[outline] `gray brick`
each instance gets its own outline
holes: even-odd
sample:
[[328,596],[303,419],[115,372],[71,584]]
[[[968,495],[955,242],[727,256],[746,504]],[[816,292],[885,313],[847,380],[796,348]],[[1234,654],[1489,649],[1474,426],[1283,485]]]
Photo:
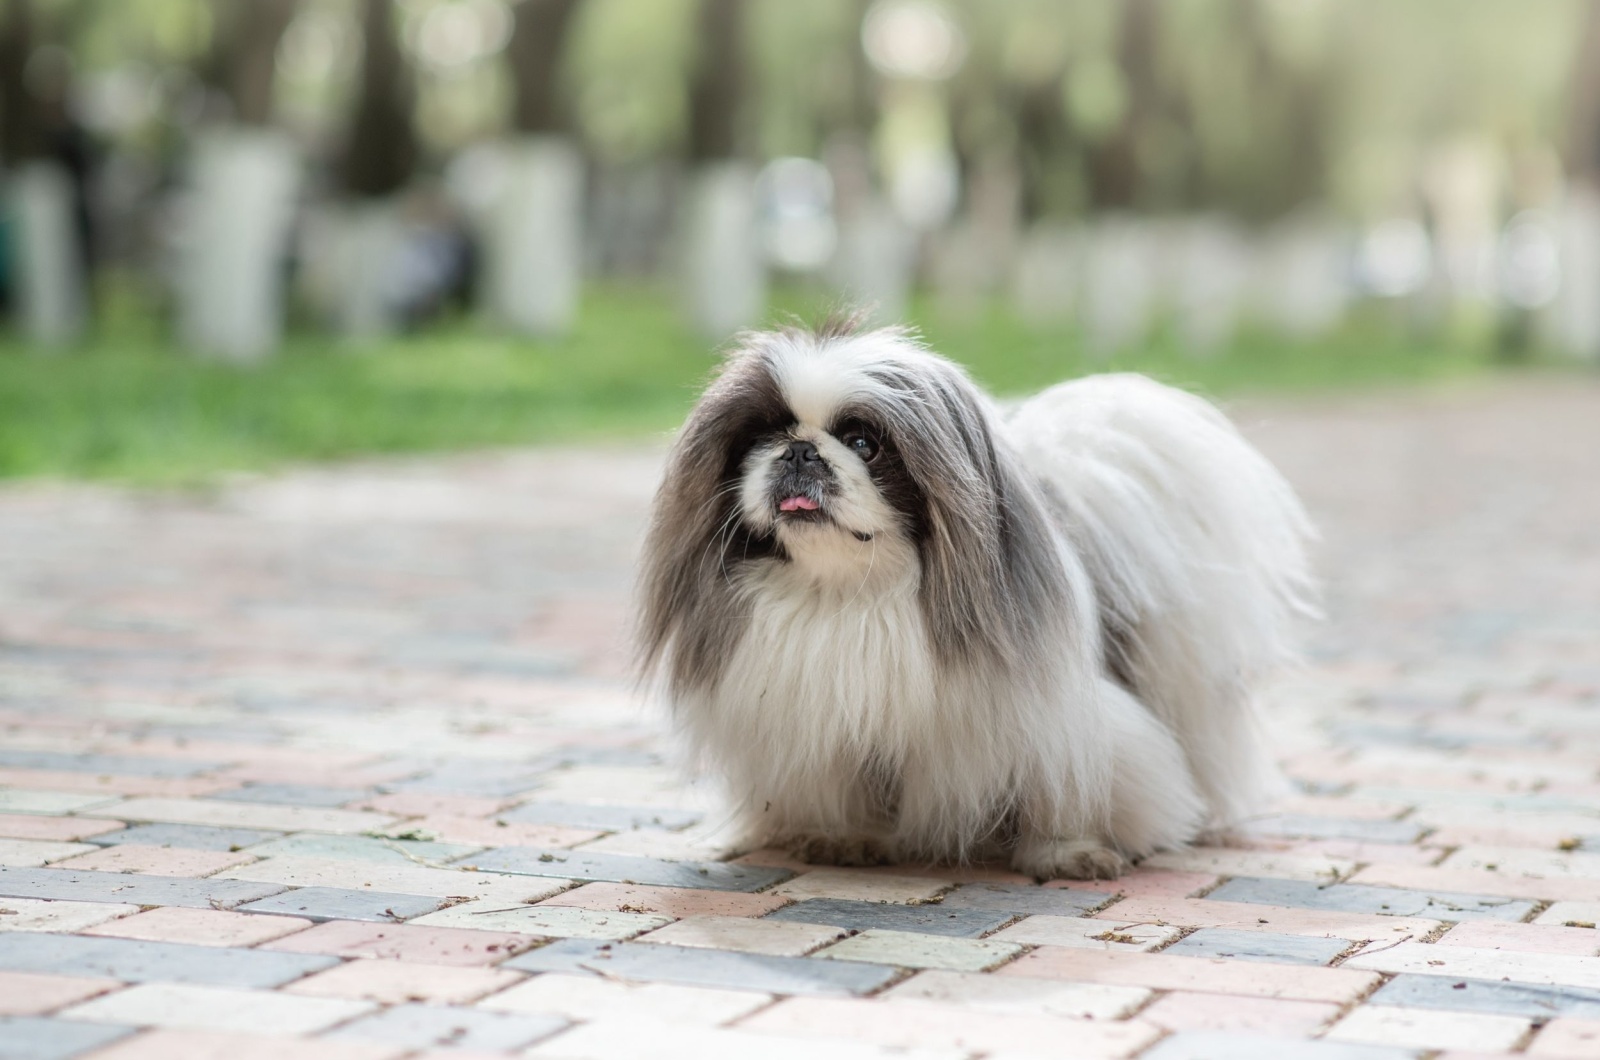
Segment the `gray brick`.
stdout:
[[25,932],[0,933],[0,970],[112,978],[130,982],[168,982],[248,988],[272,988],[340,963],[338,957],[124,939]]
[[687,811],[621,806],[576,804],[534,801],[496,815],[497,819],[521,823],[545,824],[610,831],[622,831],[648,828],[674,830],[685,828],[698,822],[703,815]]
[[246,848],[283,835],[278,832],[249,829],[179,824],[140,824],[118,831],[90,837],[84,841],[104,846],[128,843],[143,845],[214,851],[227,851]]
[[417,860],[442,866],[448,862],[480,851],[480,846],[350,835],[323,835],[311,833],[301,833],[281,837],[251,849],[251,853],[262,857],[291,856],[341,860],[372,861],[401,864],[416,864]]
[[237,790],[217,793],[209,797],[217,800],[282,805],[329,807],[339,807],[367,796],[370,789],[352,788],[338,788],[285,784],[261,784],[248,786]]
[[237,907],[242,912],[289,915],[318,921],[331,920],[350,920],[393,923],[413,918],[442,908],[449,903],[448,899],[407,894],[322,887],[305,887],[287,891]]
[[1141,1060],[1411,1060],[1422,1055],[1419,1051],[1364,1044],[1264,1036],[1232,1031],[1193,1031],[1178,1033],[1163,1040],[1141,1056]]
[[1423,917],[1449,921],[1487,919],[1515,922],[1523,920],[1534,907],[1533,901],[1443,892],[1427,892],[1358,884],[1320,885],[1312,882],[1280,879],[1240,877],[1231,880],[1206,896],[1213,900],[1331,910],[1336,911]]
[[572,938],[558,940],[524,953],[510,961],[504,962],[501,966],[529,972],[556,972],[578,974],[598,974],[588,966],[601,957],[609,959],[621,943]]
[[1371,746],[1422,747],[1445,751],[1460,751],[1484,747],[1550,747],[1550,738],[1533,733],[1513,734],[1502,732],[1479,735],[1450,731],[1440,731],[1423,724],[1393,725],[1359,721],[1335,723],[1329,727],[1329,736],[1338,743]]
[[898,969],[866,963],[762,955],[648,943],[609,943],[572,939],[555,942],[507,961],[501,967],[534,972],[554,971],[601,975],[635,981],[658,982],[797,995],[846,996],[864,994],[878,989],[898,977]]
[[1113,893],[1041,887],[1027,884],[973,883],[960,886],[943,898],[942,904],[945,908],[994,910],[1026,915],[1055,915],[1075,917],[1084,916],[1111,901]]
[[67,1060],[116,1041],[133,1033],[135,1029],[130,1027],[45,1018],[25,1017],[14,1018],[0,1017],[0,1060]]
[[412,1003],[396,1006],[345,1025],[324,1036],[331,1039],[373,1041],[416,1049],[438,1046],[484,1052],[498,1052],[519,1049],[565,1028],[568,1021],[556,1016],[501,1013],[476,1009],[457,1008]]
[[573,879],[737,891],[756,891],[789,878],[793,873],[783,870],[716,862],[671,862],[649,858],[565,850],[543,850],[525,847],[506,847],[479,853],[460,862],[482,870]]
[[941,903],[916,906],[835,899],[810,899],[776,910],[765,919],[825,925],[856,930],[885,929],[962,937],[977,937],[997,929],[1015,918],[1015,914],[1008,910],[950,908]]
[[56,752],[0,749],[0,767],[9,768],[164,778],[185,778],[219,769],[222,763],[130,755],[80,754]]
[[542,785],[541,775],[546,769],[544,764],[485,762],[474,761],[446,764],[414,778],[381,785],[385,791],[451,794],[493,797],[517,795],[534,790]]
[[1350,946],[1349,940],[1218,928],[1203,928],[1166,948],[1163,952],[1185,956],[1212,958],[1229,958],[1252,961],[1317,965],[1326,965]]
[[579,765],[594,765],[636,767],[658,766],[667,761],[663,755],[647,748],[633,747],[585,746],[567,746],[546,755],[549,768],[563,768]]
[[1294,814],[1277,814],[1251,820],[1240,827],[1239,831],[1247,834],[1288,838],[1321,839],[1341,839],[1365,842],[1407,844],[1417,841],[1427,829],[1416,822],[1403,821],[1350,819]]
[[182,878],[58,868],[24,868],[0,867],[0,896],[11,897],[203,908],[229,908],[282,891],[284,887],[278,884],[228,880]]
[[1550,1020],[1557,1016],[1600,1021],[1600,990],[1574,987],[1517,983],[1501,980],[1459,979],[1436,975],[1399,974],[1369,998],[1368,1003],[1435,1009],[1492,1013]]
[[[1450,805],[1461,807],[1479,806],[1491,810],[1515,813],[1570,813],[1582,816],[1591,816],[1594,812],[1593,801],[1585,798],[1561,795],[1522,793],[1505,793],[1490,791],[1451,791],[1449,797]],[[1410,804],[1429,803],[1437,800],[1439,792],[1426,787],[1364,785],[1359,786],[1361,798]]]

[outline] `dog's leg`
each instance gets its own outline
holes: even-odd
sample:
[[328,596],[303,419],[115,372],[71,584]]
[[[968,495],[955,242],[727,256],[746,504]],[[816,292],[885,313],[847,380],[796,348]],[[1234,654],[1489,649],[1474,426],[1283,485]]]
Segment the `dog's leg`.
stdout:
[[886,865],[893,862],[892,851],[887,843],[875,837],[863,835],[859,836],[838,837],[819,835],[801,835],[793,838],[784,846],[798,860],[811,864],[862,867]]
[[[1038,878],[1113,879],[1126,869],[1130,859],[1139,859],[1157,850],[1182,846],[1194,838],[1206,813],[1187,759],[1171,731],[1132,695],[1110,681],[1100,681],[1098,692],[1108,720],[1112,762],[1109,804],[1101,809],[1057,804],[1037,795],[1025,814],[1012,866]],[[1038,791],[1052,791],[1052,786],[1040,784]]]
[[1082,880],[1115,879],[1127,869],[1127,861],[1120,853],[1101,840],[1088,838],[1059,838],[1046,835],[1030,835],[1025,833],[1020,839],[1012,858],[1012,868],[1040,880],[1064,878]]

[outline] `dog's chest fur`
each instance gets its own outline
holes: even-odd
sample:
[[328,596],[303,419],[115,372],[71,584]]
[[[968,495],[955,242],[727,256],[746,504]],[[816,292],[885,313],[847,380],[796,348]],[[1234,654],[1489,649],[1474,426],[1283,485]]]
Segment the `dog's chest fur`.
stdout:
[[749,621],[717,693],[724,711],[742,716],[747,724],[803,754],[849,759],[898,758],[936,716],[937,677],[913,580],[879,571],[851,583],[843,579],[818,585],[785,565],[774,564],[753,573],[748,597]]

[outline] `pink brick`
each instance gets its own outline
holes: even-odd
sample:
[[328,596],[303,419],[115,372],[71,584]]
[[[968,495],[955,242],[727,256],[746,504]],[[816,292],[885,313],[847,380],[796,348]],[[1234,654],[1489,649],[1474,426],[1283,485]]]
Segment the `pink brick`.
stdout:
[[60,863],[60,867],[66,868],[179,877],[202,877],[257,860],[252,855],[235,852],[199,850],[171,847],[148,846],[137,844],[119,844],[69,859]]
[[163,907],[98,925],[81,932],[86,934],[164,942],[175,942],[228,947],[250,947],[304,930],[312,926],[312,921],[292,917],[177,907]]
[[395,762],[385,762],[371,752],[310,750],[297,746],[196,739],[185,736],[141,736],[128,742],[124,753],[146,753],[166,758],[231,762],[233,766],[217,773],[230,779],[256,782],[305,783],[326,786],[339,779],[351,784],[365,783],[369,770],[377,770],[386,780],[415,774],[415,767]]
[[1600,933],[1594,930],[1553,925],[1502,922],[1489,920],[1462,922],[1436,941],[1438,945],[1510,950],[1535,953],[1593,956],[1600,953]]
[[1337,1018],[1341,1006],[1329,1003],[1173,991],[1139,1012],[1138,1018],[1170,1031],[1212,1030],[1245,1031],[1292,1036],[1308,1036]]
[[1361,820],[1396,820],[1410,808],[1407,803],[1391,800],[1378,800],[1342,795],[1334,796],[1301,794],[1286,797],[1273,802],[1271,810],[1275,813]]
[[1562,840],[1573,836],[1573,829],[1562,826],[1541,827],[1535,819],[1524,824],[1468,825],[1449,825],[1436,829],[1423,840],[1431,847],[1444,848],[1483,845],[1519,845],[1554,849]]
[[382,959],[356,959],[297,981],[284,988],[285,992],[303,995],[377,1001],[384,1004],[399,1004],[412,1001],[446,1004],[466,1004],[519,982],[525,977],[517,972],[473,966],[425,964],[417,962]]
[[401,792],[381,795],[356,803],[353,808],[366,809],[408,818],[431,816],[460,817],[475,819],[486,818],[511,804],[516,800],[442,794]]
[[491,818],[434,814],[402,823],[387,830],[390,834],[418,830],[433,835],[441,842],[495,846],[515,845],[553,848],[569,848],[602,836],[601,831],[511,821],[502,826]]
[[27,839],[53,841],[73,841],[122,829],[126,826],[120,821],[80,817],[56,817],[36,815],[0,814],[0,838]]
[[468,929],[399,924],[393,925],[338,921],[320,924],[310,929],[267,944],[264,949],[354,957],[384,958],[424,963],[470,966],[492,965],[533,947],[538,941],[529,936]]
[[92,1060],[290,1060],[380,1060],[393,1060],[410,1052],[406,1047],[318,1039],[271,1037],[202,1031],[154,1030],[134,1036],[92,1054]]
[[1382,981],[1376,973],[1337,968],[1296,966],[1259,962],[1241,962],[1172,955],[1102,951],[1057,947],[1042,947],[991,973],[1143,987],[1161,990],[1179,990],[1343,1004],[1356,1000]]
[[107,775],[68,771],[55,771],[0,768],[0,786],[7,786],[86,793],[103,793],[109,796],[145,796],[188,797],[208,795],[235,785],[210,778],[163,778]]
[[1307,857],[1317,857],[1371,863],[1377,862],[1408,865],[1432,865],[1443,856],[1443,851],[1427,846],[1392,844],[1341,839],[1292,841],[1281,848],[1284,852]]
[[1226,928],[1334,938],[1383,940],[1423,937],[1442,926],[1441,922],[1429,919],[1361,914],[1195,899],[1127,899],[1094,914],[1096,918],[1124,922],[1150,922],[1200,928]]
[[1545,1058],[1560,1058],[1564,1060],[1590,1060],[1600,1055],[1600,1020],[1557,1018],[1548,1023],[1535,1037],[1526,1050],[1527,1055]]
[[1560,901],[1600,901],[1600,879],[1562,878],[1547,878],[1517,875],[1480,869],[1387,865],[1369,865],[1352,876],[1351,882],[1413,889]]
[[1071,1055],[1076,1058],[1127,1056],[1158,1038],[1158,1028],[1136,1021],[1090,1021],[1017,1012],[998,1014],[922,1002],[851,999],[791,998],[736,1023],[738,1028],[775,1034],[846,1039],[895,1048],[923,1048],[960,1051],[1059,1054],[1063,1043],[1071,1042]]
[[967,865],[919,865],[909,864],[877,867],[863,871],[888,875],[902,875],[911,874],[939,879],[954,884],[977,883],[1034,883],[1033,878],[1010,870],[1001,866]]
[[122,983],[111,979],[92,978],[0,971],[0,1016],[33,1016],[45,1014],[78,1002],[121,987]]
[[588,884],[559,894],[543,901],[540,905],[582,908],[596,911],[658,914],[680,919],[693,916],[758,917],[788,904],[790,900],[780,895],[689,889],[599,882]]
[[1215,874],[1151,869],[1138,869],[1114,881],[1052,881],[1043,885],[1050,888],[1103,892],[1114,892],[1127,898],[1184,898],[1217,885],[1221,878]]

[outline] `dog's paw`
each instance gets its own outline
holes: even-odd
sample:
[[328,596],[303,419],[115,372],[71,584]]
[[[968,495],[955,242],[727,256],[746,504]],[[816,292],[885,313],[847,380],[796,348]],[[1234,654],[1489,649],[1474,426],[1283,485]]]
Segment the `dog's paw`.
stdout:
[[1096,840],[1074,840],[1050,840],[1024,841],[1013,855],[1012,864],[1017,871],[1039,879],[1112,880],[1120,876],[1129,866],[1121,854]]
[[891,852],[885,844],[871,837],[838,838],[821,836],[799,836],[790,842],[788,849],[797,859],[807,863],[851,867],[863,867],[892,864]]

